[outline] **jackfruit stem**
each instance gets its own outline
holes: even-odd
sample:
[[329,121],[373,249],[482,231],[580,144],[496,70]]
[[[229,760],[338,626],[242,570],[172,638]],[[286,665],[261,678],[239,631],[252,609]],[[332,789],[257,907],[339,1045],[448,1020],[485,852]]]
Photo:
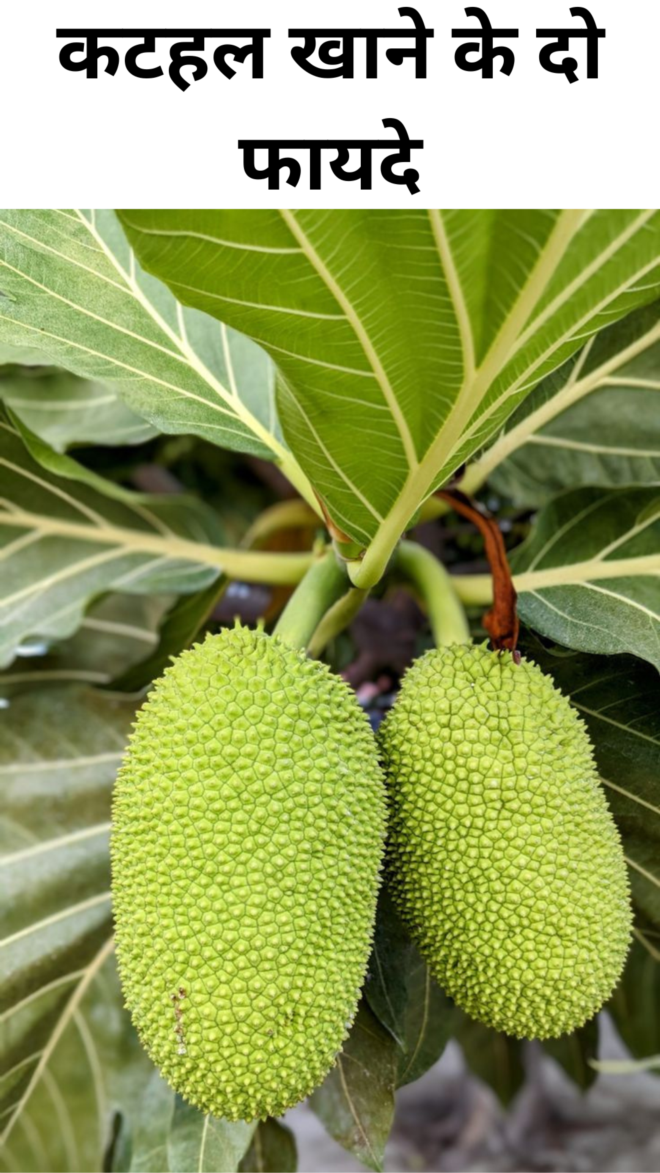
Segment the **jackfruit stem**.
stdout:
[[357,614],[369,595],[369,591],[363,591],[356,588],[350,588],[347,593],[337,600],[326,613],[319,624],[308,644],[308,654],[313,658],[318,658],[330,642],[348,627]]
[[314,512],[306,502],[298,498],[280,502],[265,510],[256,520],[244,536],[241,543],[242,547],[249,549],[262,543],[274,534],[285,530],[301,528],[306,529],[314,529],[323,525],[322,519]]
[[290,646],[297,649],[305,649],[327,611],[332,607],[346,590],[347,576],[344,566],[340,564],[333,551],[329,551],[321,556],[312,566],[300,583],[280,616],[273,633]]
[[453,585],[451,577],[436,557],[428,550],[413,541],[401,541],[395,559],[395,566],[410,583],[420,597],[429,619],[434,640],[438,647],[470,643],[470,632],[465,612]]

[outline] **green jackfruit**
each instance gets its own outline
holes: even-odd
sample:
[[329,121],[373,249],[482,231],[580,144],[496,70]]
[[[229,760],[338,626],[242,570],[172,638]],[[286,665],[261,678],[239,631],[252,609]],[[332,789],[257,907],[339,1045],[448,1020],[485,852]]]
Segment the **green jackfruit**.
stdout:
[[324,666],[263,633],[237,626],[183,653],[163,675],[140,713],[114,792],[112,843],[113,887],[118,959],[124,995],[142,1042],[166,1079],[192,1104],[230,1120],[277,1116],[311,1092],[323,1080],[351,1025],[369,956],[385,830],[385,791],[372,732],[350,689]]
[[391,799],[391,879],[394,897],[434,976],[460,1007],[477,1020],[523,1039],[555,1037],[580,1026],[598,1011],[619,979],[630,942],[631,916],[627,875],[620,840],[595,769],[592,748],[583,724],[566,699],[534,664],[489,652],[485,646],[455,646],[426,653],[407,673],[397,702],[381,728]]

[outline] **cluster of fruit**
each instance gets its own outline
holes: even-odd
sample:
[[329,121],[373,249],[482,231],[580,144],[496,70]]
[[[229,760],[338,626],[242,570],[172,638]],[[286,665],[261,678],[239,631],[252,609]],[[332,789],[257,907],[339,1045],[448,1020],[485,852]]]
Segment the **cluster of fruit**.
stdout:
[[267,634],[239,626],[210,637],[178,658],[159,681],[139,716],[115,789],[112,846],[114,900],[119,964],[125,997],[144,1045],[171,1085],[204,1111],[235,1120],[279,1115],[318,1086],[333,1063],[353,1020],[368,964],[379,887],[383,875],[432,973],[456,1003],[477,1019],[519,1037],[551,1037],[576,1028],[598,1011],[619,978],[627,952],[632,921],[622,848],[597,776],[588,735],[576,713],[535,665],[468,644],[430,651],[411,667],[377,740],[352,691],[326,667]]

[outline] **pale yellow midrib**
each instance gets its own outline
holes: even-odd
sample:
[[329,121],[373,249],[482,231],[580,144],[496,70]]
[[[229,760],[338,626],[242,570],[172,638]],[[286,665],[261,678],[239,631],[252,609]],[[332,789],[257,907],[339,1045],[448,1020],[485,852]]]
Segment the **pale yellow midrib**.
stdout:
[[660,574],[660,553],[640,556],[634,558],[603,561],[596,559],[523,573],[514,577],[514,584],[519,592],[537,590],[553,586],[567,586],[595,580],[642,575]]
[[578,290],[614,256],[656,213],[655,209],[645,211],[629,224],[625,231],[615,238],[608,247],[596,256],[593,261],[575,277],[539,315],[520,336],[516,347],[511,356],[513,357],[564,304],[570,300],[574,292]]
[[93,235],[107,259],[126,283],[128,290],[152,319],[170,339],[191,368],[212,388],[254,434],[258,434],[260,439],[276,454],[279,459],[288,454],[282,446],[245,407],[242,401],[236,398],[228,391],[205,365],[183,336],[172,329],[153,304],[146,297],[138,282],[123,268],[118,259],[107,246],[93,222],[87,221],[77,209],[81,222]]
[[428,213],[436,247],[440,258],[441,268],[447,282],[458,325],[462,345],[464,369],[463,385],[467,385],[474,376],[476,361],[472,329],[463,291],[447,235],[441,210],[431,209]]
[[483,392],[484,379],[489,387],[493,370],[497,371],[508,355],[512,342],[524,324],[582,221],[584,212],[566,211],[561,214],[502,328],[471,383],[464,384],[450,412],[420,464],[408,475],[394,507],[381,526],[378,537],[368,550],[363,565],[352,574],[354,585],[362,586],[367,576],[367,585],[372,585],[368,571],[370,560],[377,560],[377,546],[392,549],[432,483],[438,468],[438,453],[444,450],[446,463],[459,444]]
[[[138,533],[125,529],[108,525],[93,527],[41,516],[20,510],[11,514],[0,514],[0,525],[36,530],[41,534],[73,537],[85,542],[106,544],[126,550],[157,555],[164,558],[179,559],[201,565],[208,565],[234,575],[247,577],[258,568],[263,556],[257,552],[221,548],[180,538],[166,539],[153,534]],[[314,555],[278,555],[281,566],[311,565]]]
[[291,210],[280,209],[280,214],[302,249],[306,257],[341,308],[353,330],[375,375],[398,430],[409,467],[416,468],[419,463],[414,443],[408,425],[378,354],[356,310],[313,246]]
[[101,948],[87,969],[63,1010],[53,1030],[48,1043],[12,1116],[1,1138],[0,1143],[6,1142],[21,1112],[31,1095],[50,1059],[60,1039],[92,981],[114,949],[114,940],[111,936]]
[[525,443],[531,436],[583,398],[599,388],[609,375],[639,355],[660,339],[660,322],[651,331],[585,377],[560,391],[500,438],[473,467],[478,474],[480,485],[500,463]]

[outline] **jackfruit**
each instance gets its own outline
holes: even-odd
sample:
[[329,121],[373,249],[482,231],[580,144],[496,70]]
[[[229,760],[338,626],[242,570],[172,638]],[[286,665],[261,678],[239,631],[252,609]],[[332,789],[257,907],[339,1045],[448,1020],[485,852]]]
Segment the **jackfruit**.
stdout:
[[406,674],[399,697],[380,730],[390,793],[390,867],[393,896],[433,975],[458,1005],[474,1018],[522,1039],[555,1037],[579,1027],[599,1010],[619,979],[630,943],[631,915],[627,874],[620,840],[593,763],[593,751],[584,725],[567,700],[534,664],[491,652],[484,646],[457,645],[424,654]]
[[118,961],[125,999],[142,1042],[167,1081],[193,1105],[229,1120],[276,1117],[312,1091],[325,1077],[351,1025],[368,960],[384,844],[386,803],[375,738],[350,688],[325,667],[260,631],[239,627],[213,636],[178,657],[155,687],[139,716],[114,791],[112,842],[113,889]]

